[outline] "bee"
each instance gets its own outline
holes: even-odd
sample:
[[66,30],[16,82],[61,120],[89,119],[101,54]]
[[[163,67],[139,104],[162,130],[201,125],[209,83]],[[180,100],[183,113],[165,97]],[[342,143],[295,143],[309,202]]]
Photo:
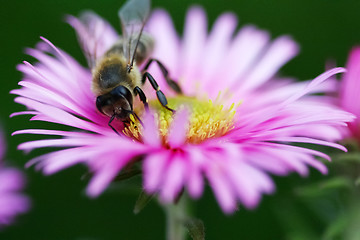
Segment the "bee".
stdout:
[[[128,0],[118,12],[122,27],[122,35],[119,40],[97,60],[94,52],[89,62],[92,66],[92,90],[96,97],[96,107],[100,113],[104,114],[110,118],[108,124],[117,134],[119,134],[111,124],[115,118],[127,124],[131,121],[129,116],[133,115],[141,122],[139,118],[133,110],[133,98],[138,96],[145,108],[148,108],[147,99],[141,87],[148,80],[155,91],[158,99],[162,106],[170,111],[174,112],[174,110],[168,107],[168,103],[166,97],[151,74],[147,70],[152,63],[157,63],[168,85],[177,93],[181,93],[181,89],[175,81],[169,78],[168,70],[159,60],[150,58],[154,47],[154,40],[150,35],[143,32],[145,24],[150,12],[150,0]],[[141,71],[138,66],[146,62],[147,62]]]

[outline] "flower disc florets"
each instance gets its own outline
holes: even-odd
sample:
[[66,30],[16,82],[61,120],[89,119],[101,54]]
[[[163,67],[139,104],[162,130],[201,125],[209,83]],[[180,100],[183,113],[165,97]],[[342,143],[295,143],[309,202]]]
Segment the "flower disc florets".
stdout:
[[[193,97],[180,96],[174,97],[168,99],[170,109],[178,109],[184,107],[186,107],[191,113],[189,117],[189,121],[186,136],[186,143],[199,144],[207,139],[219,137],[223,136],[235,126],[233,121],[236,111],[235,104],[233,104],[229,107],[225,107],[221,104],[215,103],[211,100],[198,100]],[[164,144],[167,144],[167,136],[174,117],[174,113],[164,108],[158,101],[154,100],[150,103],[151,108],[155,110],[154,117]],[[142,132],[143,128],[139,120],[132,118],[133,122],[123,130],[124,134],[137,140],[141,141]],[[140,119],[142,115],[140,114]]]

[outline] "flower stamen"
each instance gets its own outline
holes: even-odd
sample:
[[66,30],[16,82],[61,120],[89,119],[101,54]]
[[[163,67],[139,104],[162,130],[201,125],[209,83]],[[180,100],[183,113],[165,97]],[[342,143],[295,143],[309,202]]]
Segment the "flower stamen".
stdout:
[[[228,108],[224,108],[224,106],[220,104],[214,103],[210,100],[199,100],[195,98],[182,96],[178,96],[173,98],[169,98],[168,101],[169,106],[173,109],[177,109],[181,106],[187,106],[191,112],[189,120],[189,129],[188,127],[186,142],[188,143],[197,144],[206,140],[206,139],[219,137],[224,135],[234,127],[233,119],[236,112],[235,104],[233,104]],[[155,118],[158,125],[159,133],[162,138],[164,143],[166,144],[170,126],[174,116],[173,113],[162,107],[158,101],[153,101],[149,104],[155,111]],[[134,121],[124,128],[123,133],[128,136],[141,142],[142,131],[142,127],[138,120]],[[141,117],[142,113],[139,114]]]

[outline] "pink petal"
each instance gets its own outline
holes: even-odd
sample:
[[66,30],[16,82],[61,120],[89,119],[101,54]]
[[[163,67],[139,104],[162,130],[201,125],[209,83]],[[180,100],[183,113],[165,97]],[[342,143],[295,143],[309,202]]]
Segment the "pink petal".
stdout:
[[36,129],[26,129],[22,130],[19,130],[12,133],[12,136],[20,134],[30,134],[49,135],[65,136],[70,137],[82,137],[86,138],[90,137],[94,137],[94,135],[89,133],[79,132],[74,132],[64,131],[54,130]]
[[319,140],[310,138],[302,137],[276,137],[268,140],[271,140],[283,142],[291,142],[304,143],[308,143],[322,145],[340,149],[341,150],[345,152],[347,152],[347,149],[343,146],[339,144],[326,141]]
[[186,185],[190,195],[194,198],[199,198],[203,192],[204,186],[204,181],[201,170],[201,164],[199,160],[205,158],[205,156],[200,152],[203,152],[199,149],[193,148],[195,149],[189,149],[189,152],[186,153],[190,156],[188,156],[189,164],[187,172],[188,176]]
[[24,187],[25,183],[25,180],[23,174],[19,170],[12,168],[2,168],[0,171],[0,195],[1,195],[8,191],[13,191],[20,190]]
[[218,81],[218,77],[223,77],[218,75],[219,71],[218,69],[227,68],[227,61],[224,61],[224,56],[228,51],[228,47],[231,42],[233,34],[237,24],[237,20],[236,16],[230,13],[225,13],[219,17],[216,21],[208,38],[204,51],[205,55],[203,57],[203,66],[201,76],[201,78],[205,88],[214,84],[214,81]]
[[202,65],[203,53],[204,45],[206,41],[207,31],[207,22],[205,13],[203,9],[199,7],[192,7],[187,13],[184,31],[183,44],[180,59],[181,61],[179,62],[181,75],[179,77],[184,79],[182,83],[183,89],[185,93],[191,93],[194,91],[193,80],[198,77],[198,70]]
[[161,201],[166,202],[171,202],[175,199],[182,189],[184,185],[184,181],[187,177],[186,159],[178,154],[175,153],[171,158],[168,163],[166,173],[165,171],[164,176],[162,188],[160,193],[160,197]]
[[164,152],[149,154],[144,160],[143,166],[144,176],[144,189],[149,193],[153,193],[159,190],[160,187],[163,182],[164,176],[164,172],[166,171],[168,162],[170,157],[168,152],[164,150]]
[[161,146],[161,142],[159,134],[157,125],[155,121],[154,116],[150,111],[149,111],[144,114],[143,119],[144,126],[143,127],[143,139],[144,143],[150,146],[156,147],[160,147]]
[[102,156],[107,156],[102,158],[99,156],[95,159],[92,160],[96,166],[95,171],[95,175],[91,180],[86,190],[87,194],[91,197],[96,197],[101,194],[119,173],[123,167],[131,161],[137,154],[136,152],[125,152],[125,154],[120,158],[116,155],[111,156],[110,154],[105,154]]
[[267,50],[265,54],[253,68],[252,70],[246,78],[246,80],[241,86],[242,91],[246,92],[256,88],[260,86],[272,77],[279,69],[281,67],[298,53],[299,49],[297,44],[288,36],[282,36],[275,40]]
[[340,94],[341,103],[345,110],[347,110],[353,113],[358,116],[360,116],[360,109],[359,105],[360,99],[360,47],[355,47],[351,52],[347,64],[347,69],[348,71],[344,74],[341,87]]
[[35,120],[40,120],[52,122],[71,126],[86,130],[92,131],[94,132],[103,133],[112,129],[100,127],[87,121],[85,121],[70,114],[58,108],[40,103],[36,101],[29,99],[21,97],[16,97],[15,101],[29,107],[30,108],[45,114],[47,115],[40,114],[32,118]]
[[[40,166],[44,169],[43,170],[44,174],[49,175],[53,174],[59,171],[67,168],[71,166],[75,165],[79,163],[85,162],[97,155],[98,156],[100,157],[100,154],[98,150],[89,148],[89,150],[83,147],[81,148],[76,148],[66,149],[61,151],[53,152],[53,154],[46,156],[45,161],[44,159]],[[44,155],[43,158],[45,157]]]
[[86,57],[87,57],[90,62],[92,56],[95,59],[102,56],[119,38],[118,34],[116,32],[110,24],[106,21],[93,12],[87,11],[82,13],[79,19],[69,15],[66,20],[71,26],[75,29],[78,36],[80,45],[82,46]]
[[329,70],[322,74],[317,77],[312,81],[301,91],[296,94],[295,94],[282,103],[285,105],[288,104],[297,100],[315,88],[320,84],[325,81],[332,76],[336,74],[345,72],[346,70],[343,68],[339,68],[341,67],[337,68],[336,68]]
[[233,187],[237,193],[242,203],[248,208],[254,208],[259,202],[261,198],[261,189],[258,189],[257,183],[258,179],[257,178],[259,174],[256,171],[256,170],[245,164],[238,163],[236,164],[230,164],[227,169],[228,177],[231,182]]
[[235,193],[231,186],[232,185],[228,182],[226,174],[220,166],[216,164],[209,164],[209,165],[206,169],[205,173],[209,182],[220,205],[220,206],[225,213],[229,214],[235,211],[237,208]]
[[189,121],[189,111],[186,107],[182,107],[176,112],[173,120],[171,124],[168,136],[168,141],[169,145],[173,148],[181,147],[184,143],[186,139],[188,129]]
[[251,67],[264,49],[270,38],[268,33],[260,30],[255,27],[250,25],[247,25],[240,29],[240,30],[235,37],[229,50],[228,55],[226,58],[229,61],[226,61],[228,65],[227,69],[232,69],[232,71],[226,71],[223,78],[225,82],[225,86],[236,86],[242,83],[242,81],[246,79],[246,73]]
[[[108,165],[103,166],[101,170],[97,171],[96,173],[91,180],[87,188],[86,192],[88,196],[92,197],[96,197],[100,195],[112,181],[116,176],[119,172],[122,166],[123,165],[119,165],[115,166],[111,164],[106,164]],[[106,159],[109,161],[115,161],[115,159],[109,160],[111,159]]]
[[[147,30],[151,35],[154,39],[155,43],[155,48],[152,57],[161,60],[162,62],[168,68],[170,78],[176,80],[180,73],[179,65],[180,59],[179,60],[180,50],[180,40],[175,30],[174,26],[170,17],[166,11],[162,10],[154,10],[147,24]],[[166,93],[168,92],[169,88],[163,77],[162,73],[159,68],[155,63],[149,68],[149,72],[154,76],[162,90]]]

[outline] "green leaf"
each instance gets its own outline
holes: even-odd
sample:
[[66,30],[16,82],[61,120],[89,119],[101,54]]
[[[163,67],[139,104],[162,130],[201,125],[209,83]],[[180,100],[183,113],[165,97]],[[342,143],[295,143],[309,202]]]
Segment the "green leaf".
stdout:
[[149,195],[148,195],[143,191],[142,191],[139,196],[135,204],[133,212],[135,213],[133,214],[138,214],[152,199],[155,194]]
[[341,189],[351,189],[353,185],[352,181],[349,179],[345,177],[336,177],[323,181],[296,189],[295,191],[297,195],[307,197],[316,197],[321,196],[329,192],[330,191]]
[[352,186],[352,184],[350,180],[348,178],[344,177],[335,177],[328,180],[324,181],[322,181],[319,185],[319,187],[322,189],[327,189],[344,188],[348,188]]
[[350,139],[348,139],[343,142],[342,145],[343,145],[347,148],[349,152],[360,152],[360,148],[359,148],[360,146],[358,140],[354,138]]
[[360,177],[358,177],[355,181],[355,185],[358,186],[360,185]]
[[309,213],[305,206],[291,196],[283,197],[278,197],[272,200],[271,208],[273,212],[274,216],[274,224],[283,227],[283,235],[281,239],[292,240],[318,240],[320,239],[317,232],[313,222],[316,217],[311,210]]
[[325,231],[322,239],[327,240],[333,239],[341,236],[347,226],[349,222],[349,220],[348,216],[344,214],[344,215],[339,216],[335,219],[333,223],[332,223],[327,227]]
[[188,231],[190,235],[193,240],[204,240],[205,238],[205,228],[203,223],[200,219],[190,218],[186,220],[185,220],[184,224]]
[[348,153],[344,153],[338,154],[333,157],[334,163],[360,163],[360,152],[346,152]]
[[141,170],[134,168],[127,170],[122,172],[116,177],[114,181],[120,181],[128,179],[137,175],[141,174]]

